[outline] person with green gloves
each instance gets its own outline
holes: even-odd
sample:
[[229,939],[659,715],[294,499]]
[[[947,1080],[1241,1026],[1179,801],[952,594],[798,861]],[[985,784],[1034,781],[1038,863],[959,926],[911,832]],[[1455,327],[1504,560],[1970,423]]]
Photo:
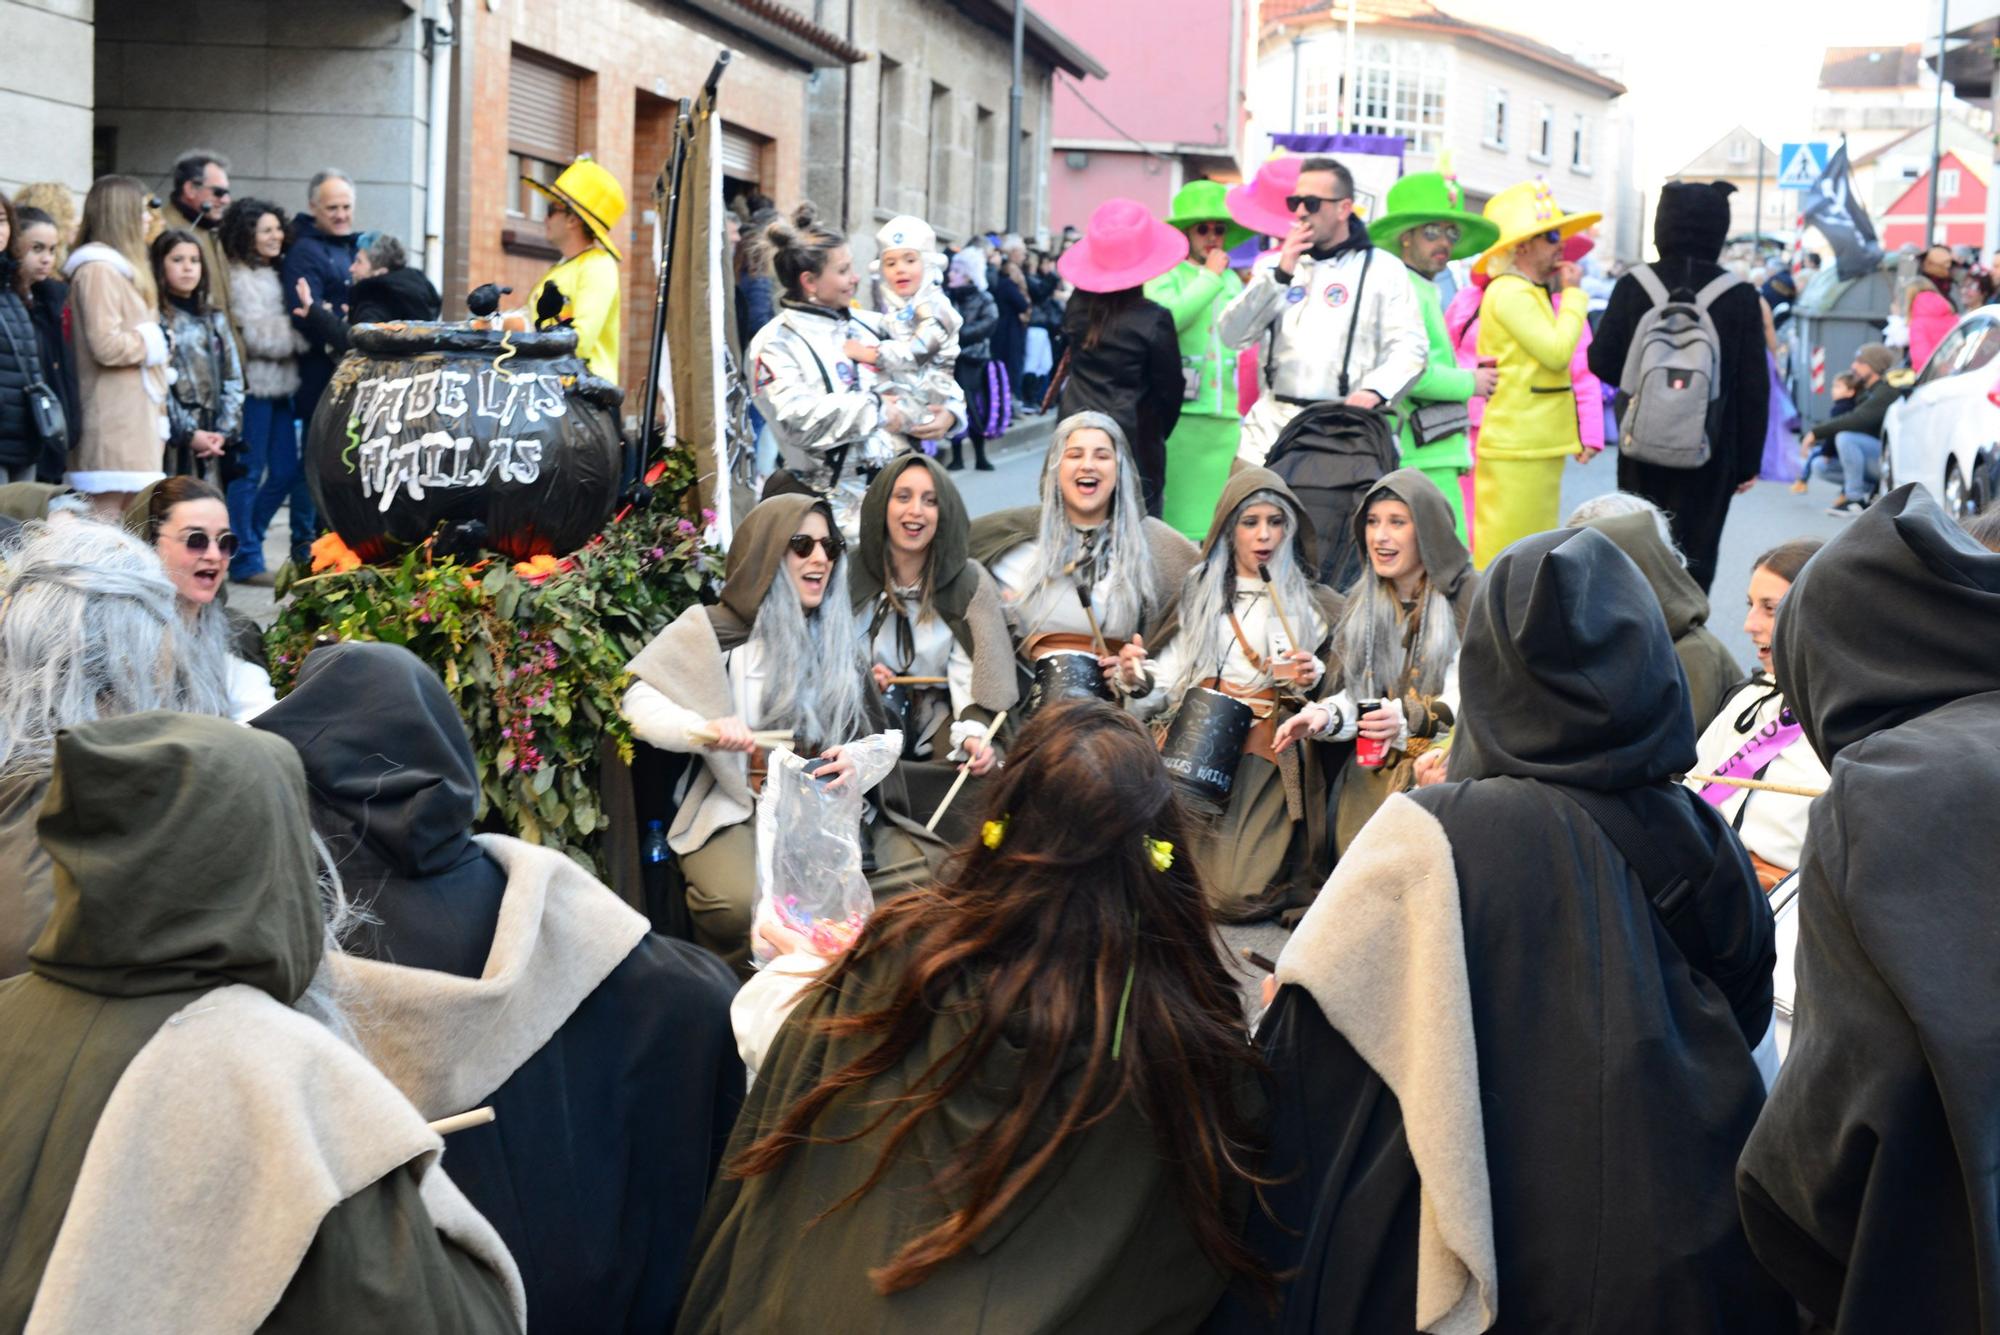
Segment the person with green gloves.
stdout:
[[1368,227],[1374,244],[1398,256],[1409,271],[1429,338],[1429,354],[1425,370],[1410,389],[1402,418],[1400,444],[1402,464],[1427,474],[1449,502],[1459,541],[1468,542],[1460,479],[1473,465],[1464,411],[1451,411],[1473,398],[1492,394],[1499,373],[1490,365],[1467,371],[1459,366],[1444,321],[1440,295],[1433,280],[1449,260],[1477,256],[1499,239],[1495,224],[1463,207],[1462,191],[1455,180],[1434,171],[1403,176],[1389,189],[1384,215]]
[[1192,541],[1204,539],[1237,449],[1240,426],[1236,388],[1236,353],[1217,336],[1217,318],[1242,287],[1229,268],[1229,252],[1251,236],[1249,230],[1231,220],[1225,204],[1225,186],[1203,179],[1186,185],[1175,195],[1168,223],[1185,231],[1191,244],[1188,259],[1144,285],[1145,296],[1170,311],[1178,334],[1186,387],[1183,412],[1166,445],[1170,462],[1161,518]]

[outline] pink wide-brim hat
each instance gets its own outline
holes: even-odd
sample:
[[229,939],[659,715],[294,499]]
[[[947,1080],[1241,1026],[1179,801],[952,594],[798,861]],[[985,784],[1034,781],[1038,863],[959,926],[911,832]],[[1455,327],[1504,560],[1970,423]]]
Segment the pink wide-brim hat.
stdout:
[[1226,207],[1235,222],[1263,235],[1282,239],[1290,233],[1294,221],[1293,212],[1284,205],[1286,197],[1296,192],[1303,159],[1296,156],[1282,156],[1266,161],[1251,181],[1231,188],[1226,197]]
[[1107,293],[1136,287],[1171,270],[1189,256],[1189,243],[1186,234],[1156,218],[1142,205],[1129,199],[1115,198],[1102,203],[1091,215],[1082,238],[1060,255],[1058,273],[1082,292]]
[[1565,239],[1562,256],[1563,260],[1572,264],[1578,263],[1594,249],[1596,243],[1594,238],[1586,233],[1576,233]]

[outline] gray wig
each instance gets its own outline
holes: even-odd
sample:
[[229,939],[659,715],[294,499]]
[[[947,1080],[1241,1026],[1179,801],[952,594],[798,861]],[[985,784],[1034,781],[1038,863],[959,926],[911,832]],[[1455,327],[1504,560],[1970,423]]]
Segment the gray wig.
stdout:
[[825,747],[850,742],[870,732],[863,691],[869,670],[860,633],[856,626],[840,564],[834,564],[819,608],[808,614],[788,573],[780,567],[759,607],[750,639],[762,648],[765,682],[760,717],[751,727],[793,729],[801,755],[807,746]]
[[1328,630],[1297,557],[1296,548],[1303,521],[1292,499],[1274,490],[1262,489],[1252,492],[1229,514],[1221,535],[1205,559],[1186,576],[1181,605],[1179,635],[1187,637],[1179,678],[1170,685],[1168,700],[1178,703],[1187,689],[1218,673],[1236,637],[1225,621],[1233,606],[1236,590],[1233,533],[1244,512],[1254,504],[1276,505],[1285,514],[1288,535],[1269,564],[1270,581],[1295,633],[1306,641],[1292,647],[1314,653]]
[[[1121,426],[1105,413],[1086,411],[1070,415],[1056,425],[1040,479],[1040,520],[1037,538],[1037,562],[1031,573],[1021,611],[1024,626],[1048,615],[1050,590],[1060,590],[1056,597],[1067,603],[1075,597],[1071,590],[1075,576],[1067,569],[1088,555],[1099,581],[1109,578],[1110,595],[1095,613],[1104,625],[1142,623],[1146,597],[1153,587],[1153,561],[1144,528],[1143,485]],[[1111,515],[1098,530],[1079,530],[1070,521],[1059,489],[1058,470],[1068,440],[1078,429],[1101,429],[1111,438],[1118,461]]]
[[[1369,573],[1359,581],[1349,597],[1335,633],[1335,655],[1339,668],[1339,685],[1359,700],[1374,698],[1398,699],[1407,688],[1427,697],[1442,693],[1449,669],[1459,650],[1459,637],[1452,605],[1426,578],[1415,606],[1406,614],[1391,582]],[[1414,639],[1405,655],[1405,639],[1409,617],[1417,620]]]
[[226,695],[220,704],[194,685],[186,666],[192,637],[179,609],[177,593],[152,549],[119,528],[93,520],[65,518],[49,523],[32,523],[2,558],[6,569],[0,580],[0,777],[45,770],[52,762],[56,731],[80,723],[156,709],[227,716]]
[[1595,520],[1630,513],[1643,513],[1652,515],[1660,540],[1681,566],[1685,567],[1688,561],[1674,539],[1668,515],[1657,504],[1646,498],[1630,492],[1615,490],[1586,500],[1575,507],[1565,521],[1564,528],[1579,528]]

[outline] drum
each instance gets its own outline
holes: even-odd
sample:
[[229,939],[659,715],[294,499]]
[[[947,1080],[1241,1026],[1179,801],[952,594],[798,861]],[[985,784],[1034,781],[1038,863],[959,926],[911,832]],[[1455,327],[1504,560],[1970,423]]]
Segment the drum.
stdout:
[[1225,805],[1230,797],[1245,741],[1256,721],[1250,706],[1221,692],[1199,686],[1188,689],[1162,744],[1162,761],[1169,773],[1195,796]]
[[1046,705],[1070,699],[1094,698],[1113,702],[1116,698],[1094,653],[1059,649],[1035,660],[1032,683],[1026,695],[1023,717],[1031,717]]

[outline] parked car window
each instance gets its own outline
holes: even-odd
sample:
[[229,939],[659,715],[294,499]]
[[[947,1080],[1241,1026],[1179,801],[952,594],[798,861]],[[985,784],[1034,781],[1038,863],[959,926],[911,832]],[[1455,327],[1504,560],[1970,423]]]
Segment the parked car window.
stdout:
[[1983,368],[2000,354],[2000,325],[1988,320],[1979,331],[1974,341],[1960,354],[1952,374],[1961,374]]
[[[1968,368],[1964,363],[1968,354],[1978,354],[1980,344],[1993,342],[1994,326],[1988,318],[1962,320],[1938,345],[1915,383],[1918,387],[1946,378]],[[2000,344],[1984,355],[1987,361],[2000,349]]]

